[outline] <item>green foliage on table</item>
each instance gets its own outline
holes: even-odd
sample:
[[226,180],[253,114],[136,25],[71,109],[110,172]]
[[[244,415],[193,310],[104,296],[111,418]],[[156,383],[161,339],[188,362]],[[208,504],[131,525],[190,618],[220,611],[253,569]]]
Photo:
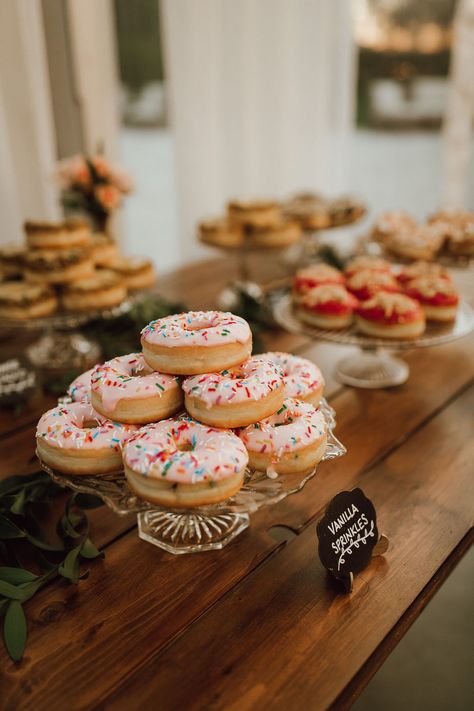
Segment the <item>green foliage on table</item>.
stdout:
[[3,618],[3,639],[9,655],[16,663],[22,659],[27,639],[27,624],[24,607],[26,602],[58,574],[73,584],[88,576],[89,571],[81,571],[81,559],[88,560],[104,556],[89,538],[89,523],[85,510],[102,505],[102,501],[96,497],[79,493],[70,493],[62,506],[59,506],[55,528],[57,536],[53,542],[44,530],[43,521],[47,522],[50,528],[53,503],[65,490],[52,481],[45,472],[37,472],[27,476],[12,476],[0,482],[0,614]]

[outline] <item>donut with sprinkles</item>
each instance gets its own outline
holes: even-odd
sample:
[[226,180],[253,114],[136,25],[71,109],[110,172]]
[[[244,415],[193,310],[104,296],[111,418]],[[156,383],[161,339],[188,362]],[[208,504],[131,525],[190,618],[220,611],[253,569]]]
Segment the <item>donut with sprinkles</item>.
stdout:
[[261,357],[272,361],[281,369],[283,376],[286,397],[303,400],[312,404],[317,407],[322,397],[325,383],[322,373],[315,363],[305,358],[282,352],[268,352],[261,355]]

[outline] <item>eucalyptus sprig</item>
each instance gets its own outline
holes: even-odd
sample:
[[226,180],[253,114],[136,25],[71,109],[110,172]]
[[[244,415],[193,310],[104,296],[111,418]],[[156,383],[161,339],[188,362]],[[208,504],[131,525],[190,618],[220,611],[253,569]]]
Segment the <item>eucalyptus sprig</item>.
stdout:
[[89,570],[81,572],[80,565],[82,559],[89,560],[104,556],[89,538],[89,523],[85,510],[102,505],[102,501],[96,497],[80,493],[69,494],[55,523],[56,539],[52,541],[44,530],[43,521],[51,530],[51,508],[65,492],[63,488],[54,483],[45,472],[37,472],[27,476],[13,476],[0,482],[0,613],[3,617],[3,639],[8,652],[13,661],[20,661],[23,655],[27,638],[27,622],[23,605],[52,579],[59,575],[73,584],[88,576]]

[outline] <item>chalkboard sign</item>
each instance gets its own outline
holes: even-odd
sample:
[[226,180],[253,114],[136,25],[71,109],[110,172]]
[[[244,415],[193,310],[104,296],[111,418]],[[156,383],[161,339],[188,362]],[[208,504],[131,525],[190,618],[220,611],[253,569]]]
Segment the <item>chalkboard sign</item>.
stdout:
[[379,544],[376,553],[384,553],[388,546],[388,541],[384,535],[379,543],[379,535],[377,525],[375,508],[359,487],[349,491],[342,491],[334,497],[329,504],[324,515],[317,525],[317,534],[319,542],[318,550],[320,559],[324,566],[332,575],[341,580],[348,591],[352,589],[353,575],[365,569],[374,553],[375,547]]

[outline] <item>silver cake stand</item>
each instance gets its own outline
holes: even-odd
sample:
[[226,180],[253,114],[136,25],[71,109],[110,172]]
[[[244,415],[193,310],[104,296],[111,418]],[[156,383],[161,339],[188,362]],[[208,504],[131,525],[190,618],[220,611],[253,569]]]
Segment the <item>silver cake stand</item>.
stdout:
[[[307,482],[316,475],[318,467],[305,474],[280,475],[276,478],[270,478],[264,473],[247,469],[243,486],[234,496],[219,504],[188,510],[179,509],[169,510],[141,500],[132,492],[122,471],[100,477],[76,476],[67,476],[53,469],[40,460],[41,467],[58,483],[74,490],[95,495],[101,498],[108,507],[118,515],[137,514],[138,534],[140,538],[173,554],[180,554],[221,549],[248,527],[251,514],[266,506],[271,506],[302,490]],[[327,461],[346,454],[346,449],[334,434],[335,422],[334,411],[323,399],[320,406],[328,426],[328,437],[326,450],[322,461]]]
[[0,330],[4,331],[11,335],[15,333],[21,333],[42,334],[26,348],[26,354],[33,366],[42,369],[60,370],[69,368],[74,369],[86,369],[97,362],[101,356],[99,344],[76,329],[96,319],[111,320],[121,316],[129,312],[134,304],[144,298],[142,294],[137,294],[126,298],[121,304],[111,308],[81,313],[60,312],[48,317],[32,319],[0,319]]
[[372,389],[390,387],[402,384],[409,378],[409,366],[401,359],[391,355],[390,351],[404,351],[416,348],[435,346],[445,344],[468,335],[474,330],[474,312],[470,305],[461,300],[455,322],[444,325],[436,325],[428,323],[426,330],[420,337],[410,340],[402,340],[374,338],[358,333],[353,326],[340,330],[328,330],[312,326],[299,320],[294,312],[290,294],[285,294],[276,301],[273,308],[276,322],[285,329],[296,334],[305,335],[318,340],[359,347],[360,352],[342,359],[336,364],[335,377],[339,382],[355,387]]

